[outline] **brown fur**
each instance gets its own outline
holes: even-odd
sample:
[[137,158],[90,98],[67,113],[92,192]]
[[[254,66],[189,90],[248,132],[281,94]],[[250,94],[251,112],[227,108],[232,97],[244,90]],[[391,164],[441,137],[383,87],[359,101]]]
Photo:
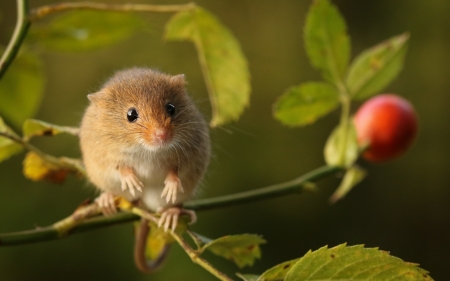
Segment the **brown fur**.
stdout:
[[[209,162],[210,150],[208,127],[204,119],[185,90],[185,81],[183,75],[172,76],[144,68],[133,68],[116,73],[98,92],[88,96],[91,102],[84,115],[80,131],[80,144],[87,173],[90,180],[99,190],[123,196],[129,200],[139,199],[144,207],[152,211],[179,205],[194,195],[196,186],[202,178]],[[176,173],[185,192],[178,194],[176,202],[167,203],[160,195],[166,178],[169,173]],[[134,196],[127,190],[121,191],[120,178],[125,173],[134,173],[143,184],[143,192],[137,192]],[[131,123],[127,120],[127,113],[130,108],[135,108],[140,116],[135,122]],[[158,130],[164,132],[167,139],[163,144],[154,136]],[[175,106],[175,114],[172,118],[167,112],[166,106],[169,102]]]

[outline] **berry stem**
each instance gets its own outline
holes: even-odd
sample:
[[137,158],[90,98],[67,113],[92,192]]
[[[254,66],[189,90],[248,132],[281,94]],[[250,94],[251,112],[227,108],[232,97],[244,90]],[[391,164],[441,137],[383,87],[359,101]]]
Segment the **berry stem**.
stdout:
[[343,167],[346,166],[346,160],[347,148],[348,138],[350,113],[351,99],[350,93],[348,92],[347,88],[343,82],[341,82],[336,86],[338,86],[338,90],[340,94],[342,109],[341,108],[340,126],[341,130],[340,131],[341,137],[340,135],[339,152],[339,160],[338,165]]

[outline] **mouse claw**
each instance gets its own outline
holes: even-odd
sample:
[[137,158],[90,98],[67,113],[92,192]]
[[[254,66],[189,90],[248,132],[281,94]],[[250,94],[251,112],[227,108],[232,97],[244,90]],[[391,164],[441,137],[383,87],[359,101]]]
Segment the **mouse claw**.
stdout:
[[193,224],[196,223],[197,219],[197,218],[196,214],[194,210],[182,209],[181,210],[181,214],[185,214],[189,215],[190,219],[189,224]]
[[107,192],[103,192],[101,195],[94,200],[101,209],[104,216],[109,216],[113,215],[118,212],[117,211],[117,210],[113,194]]

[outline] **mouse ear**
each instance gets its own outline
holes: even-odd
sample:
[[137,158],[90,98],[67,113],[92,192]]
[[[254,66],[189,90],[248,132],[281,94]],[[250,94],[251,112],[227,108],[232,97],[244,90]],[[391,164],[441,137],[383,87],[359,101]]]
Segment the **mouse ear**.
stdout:
[[88,94],[87,96],[90,101],[94,103],[98,100],[102,98],[101,97],[105,94],[102,92],[95,92],[97,93]]
[[185,76],[184,74],[180,74],[178,75],[172,76],[171,79],[173,82],[178,83],[183,86],[186,84]]

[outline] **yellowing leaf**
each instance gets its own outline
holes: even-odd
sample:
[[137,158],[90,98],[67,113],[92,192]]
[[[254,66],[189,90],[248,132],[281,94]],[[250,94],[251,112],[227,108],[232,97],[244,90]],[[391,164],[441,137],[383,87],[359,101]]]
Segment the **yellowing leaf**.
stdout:
[[22,151],[23,149],[22,145],[21,145],[6,137],[1,135],[3,133],[5,133],[18,137],[16,133],[4,123],[3,119],[0,117],[0,162],[1,162],[18,153]]
[[60,183],[64,182],[70,170],[60,167],[43,159],[34,152],[29,152],[26,156],[23,163],[23,172],[26,177],[34,181],[39,181],[44,180],[49,181],[55,183]]
[[250,76],[246,59],[237,40],[229,30],[222,25],[216,17],[207,11],[201,8],[196,8],[192,10],[180,12],[174,15],[166,26],[166,32],[165,37],[169,40],[185,40],[193,42],[196,47],[210,99],[213,114],[211,122],[211,126],[217,126],[238,119],[249,102],[250,90]]
[[94,11],[72,11],[54,17],[49,23],[35,26],[30,30],[30,37],[50,50],[59,51],[88,51],[97,49],[117,43],[130,37],[138,30],[144,26],[141,18],[137,15],[118,12]]
[[20,126],[26,118],[32,117],[36,112],[40,104],[42,98],[44,87],[44,83],[45,79],[42,68],[42,64],[39,58],[30,52],[21,52],[0,81],[0,115],[2,116],[12,124]]
[[217,255],[233,261],[240,269],[247,265],[252,266],[256,258],[260,258],[261,254],[259,245],[267,242],[264,239],[257,235],[247,234],[242,234],[240,235],[235,235],[225,236],[212,241],[206,244],[202,247],[202,251],[207,249]]
[[407,44],[409,37],[409,33],[405,33],[383,42],[363,52],[355,59],[350,68],[347,80],[347,85],[351,94],[358,99],[364,99],[378,93],[394,79],[395,79],[403,67],[404,58],[406,54]]
[[339,186],[330,198],[330,203],[334,203],[339,200],[343,198],[351,189],[359,183],[365,178],[367,174],[365,170],[355,165],[354,165],[346,171],[346,172],[340,185]]
[[326,83],[314,82],[308,82],[296,87],[292,87],[279,98],[274,107],[274,114],[276,118],[286,125],[295,126],[300,126],[312,123],[317,119],[325,115],[336,108],[339,104],[339,94],[336,89]]
[[23,125],[23,131],[24,139],[27,140],[31,139],[34,136],[51,136],[63,133],[67,133],[77,135],[79,130],[76,128],[72,127],[60,126],[48,123],[43,121],[32,119],[26,119]]
[[314,0],[308,12],[306,21],[304,38],[305,42],[305,48],[312,65],[322,71],[322,75],[327,81],[338,84],[342,81],[346,72],[350,56],[350,40],[347,31],[347,27],[344,19],[336,7],[327,0]]
[[166,249],[167,251],[166,246],[174,241],[172,237],[169,232],[164,231],[164,228],[160,228],[155,224],[150,222],[150,230],[147,239],[145,253],[146,259],[150,261],[154,261],[158,259],[163,253]]
[[361,245],[353,246],[347,246],[344,244],[331,248],[325,247],[313,252],[309,252],[296,263],[286,276],[285,281],[322,280],[332,281],[335,280],[353,280],[362,281],[366,280],[375,281],[383,281],[387,280],[392,281],[430,281],[434,280],[428,274],[428,272],[420,268],[415,264],[409,263],[391,255],[387,252],[378,250],[377,248],[365,248]]

